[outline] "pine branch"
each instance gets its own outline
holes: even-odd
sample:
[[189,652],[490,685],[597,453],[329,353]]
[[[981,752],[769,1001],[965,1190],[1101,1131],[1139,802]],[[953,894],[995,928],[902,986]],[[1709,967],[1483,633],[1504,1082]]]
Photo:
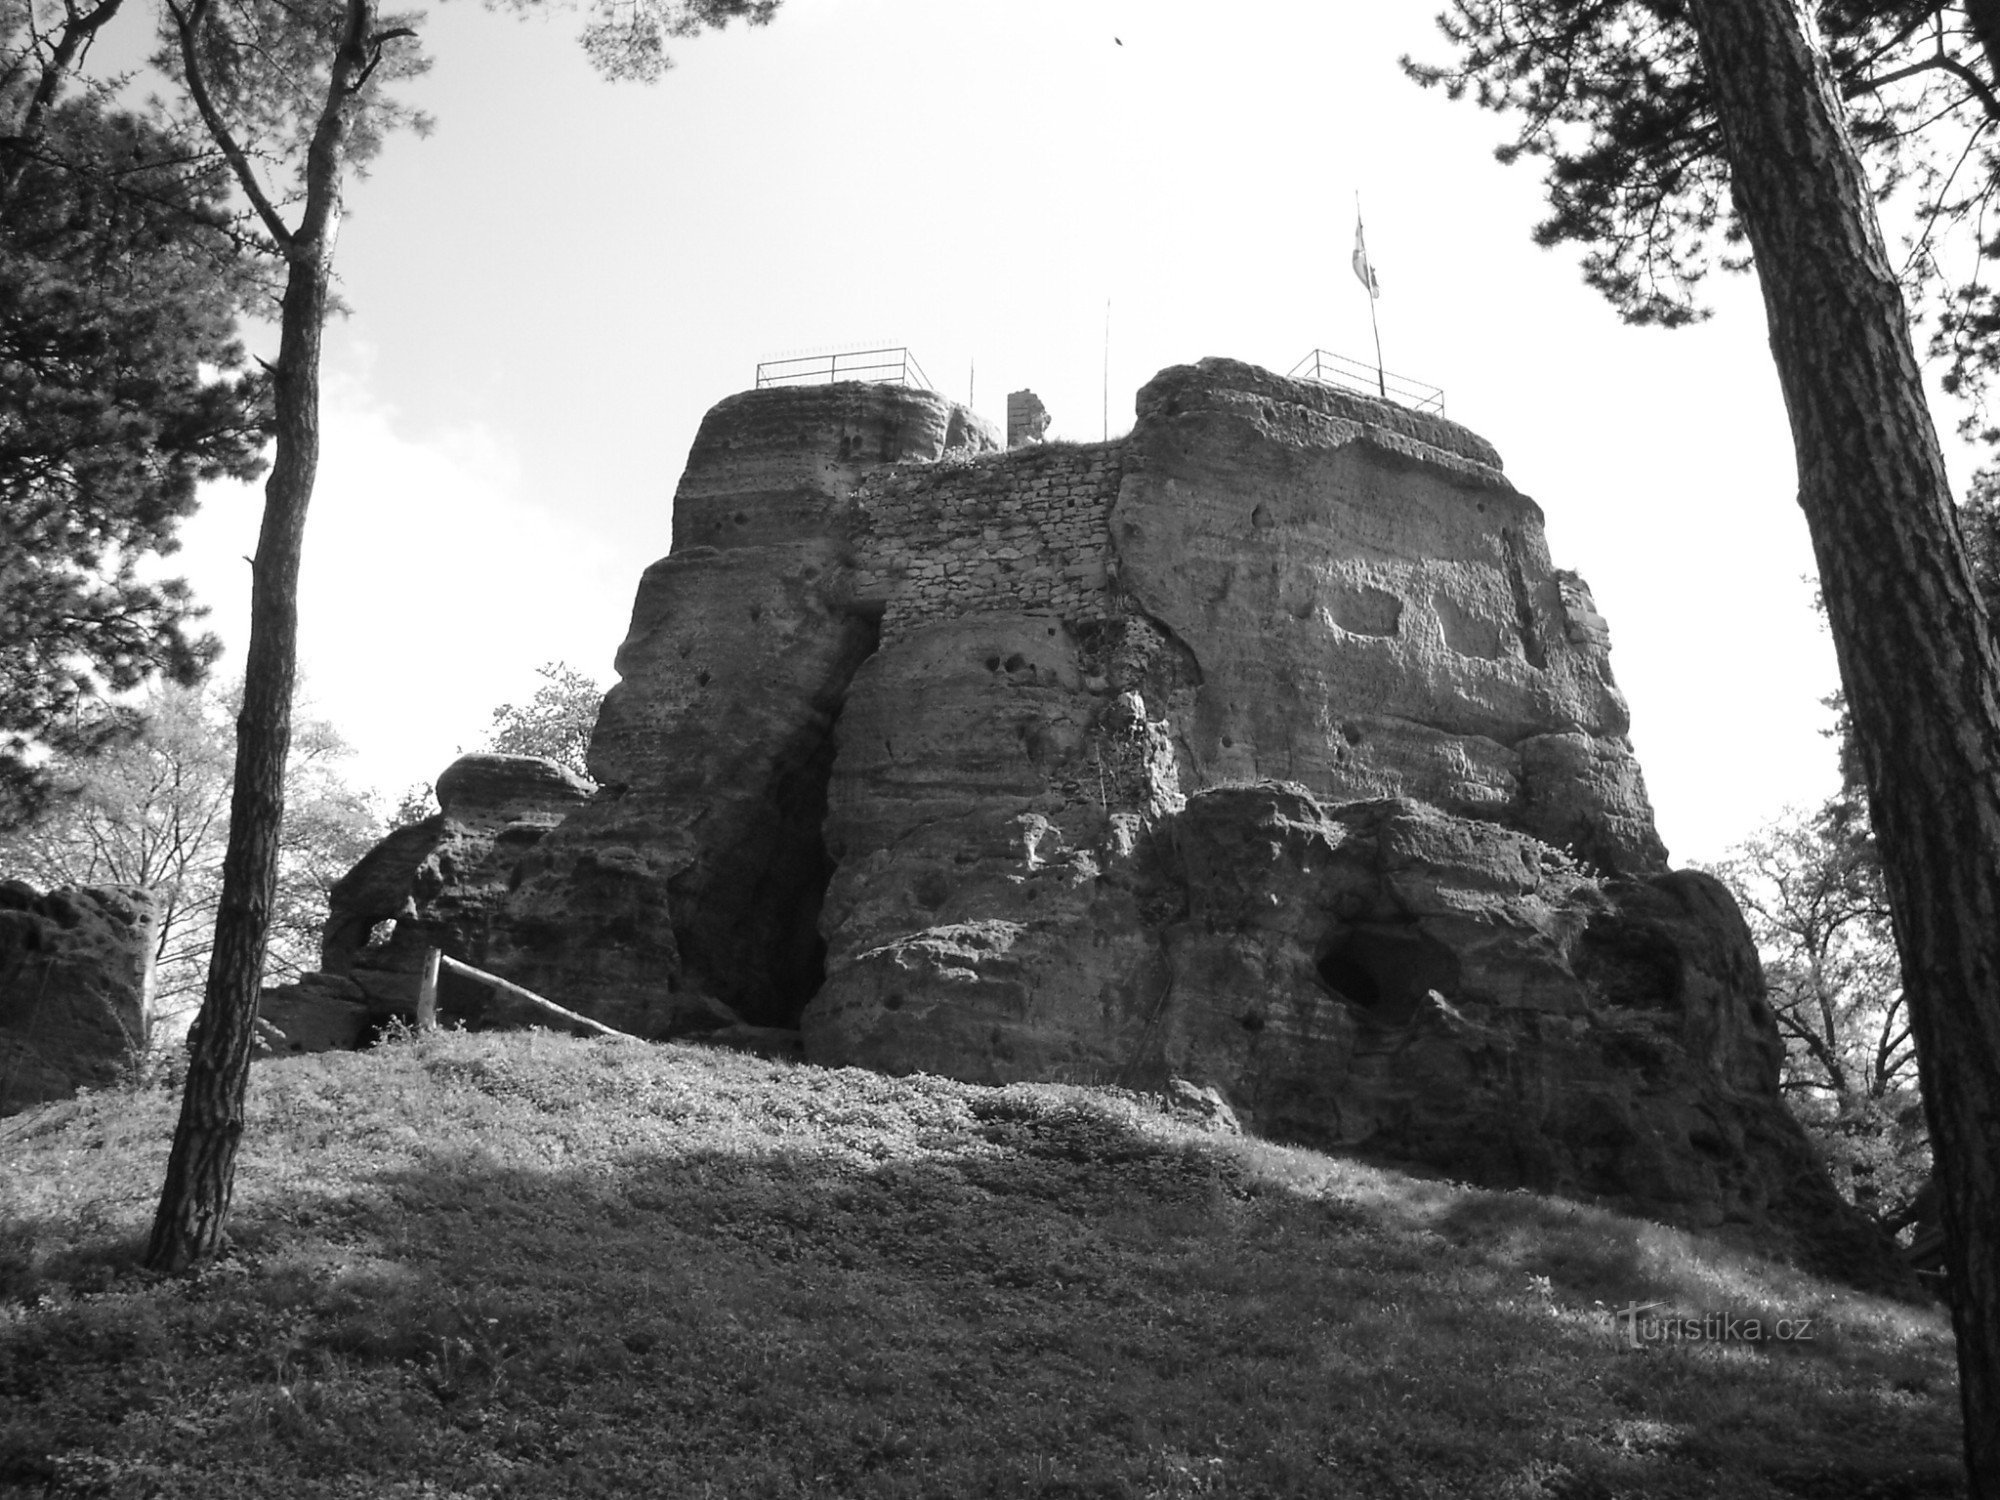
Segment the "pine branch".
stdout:
[[174,0],[167,0],[166,8],[175,26],[188,88],[205,125],[230,166],[256,214],[282,253],[290,255],[295,237],[263,189],[246,154],[213,101],[196,48],[197,34],[207,15],[210,0],[196,0],[185,10]]

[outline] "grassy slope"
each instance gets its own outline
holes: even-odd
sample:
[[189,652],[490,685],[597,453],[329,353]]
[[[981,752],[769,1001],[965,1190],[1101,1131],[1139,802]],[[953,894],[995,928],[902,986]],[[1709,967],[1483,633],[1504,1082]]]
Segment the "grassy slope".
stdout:
[[[735,1054],[525,1034],[448,1035],[259,1066],[238,1185],[233,1258],[197,1279],[155,1282],[131,1271],[163,1168],[173,1102],[159,1091],[99,1095],[0,1122],[0,1492],[179,1496],[1038,1496],[1925,1497],[1963,1494],[1949,1337],[1942,1317],[1860,1297],[1649,1224],[1532,1196],[1469,1191],[1189,1128],[1116,1091],[1018,1086],[1006,1090],[769,1064]],[[1813,1342],[1623,1347],[1597,1306],[1636,1300],[1703,1312],[1818,1318]]]

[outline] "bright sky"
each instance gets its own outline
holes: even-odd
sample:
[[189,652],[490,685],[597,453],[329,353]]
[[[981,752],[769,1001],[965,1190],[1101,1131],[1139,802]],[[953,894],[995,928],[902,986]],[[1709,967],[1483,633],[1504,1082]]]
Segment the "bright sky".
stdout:
[[[358,747],[357,777],[394,794],[477,744],[495,704],[532,693],[537,663],[560,658],[607,681],[641,569],[669,549],[672,493],[700,417],[770,357],[874,344],[908,345],[938,388],[1000,418],[1007,390],[1032,386],[1054,414],[1053,436],[1095,439],[1104,432],[1106,302],[1110,303],[1109,428],[1129,428],[1135,391],[1160,367],[1223,354],[1284,371],[1314,346],[1369,358],[1368,300],[1348,268],[1357,190],[1365,209],[1388,369],[1445,389],[1449,413],[1496,444],[1516,485],[1543,505],[1555,562],[1583,573],[1613,628],[1614,660],[1663,835],[1678,862],[1712,859],[1788,802],[1813,802],[1837,780],[1821,700],[1837,684],[1830,643],[1810,610],[1812,564],[1755,284],[1717,280],[1715,320],[1681,333],[1626,329],[1580,281],[1573,253],[1532,246],[1541,193],[1533,170],[1492,161],[1501,123],[1404,80],[1399,55],[1444,56],[1428,6],[1276,0],[788,0],[772,26],[688,41],[660,85],[606,85],[587,71],[566,18],[522,23],[465,3],[436,8],[422,29],[436,67],[408,96],[438,119],[434,136],[397,138],[350,198],[338,263],[352,316],[329,333],[324,454],[302,581],[302,655],[318,707]],[[240,663],[259,495],[216,488],[187,532],[182,562]]]

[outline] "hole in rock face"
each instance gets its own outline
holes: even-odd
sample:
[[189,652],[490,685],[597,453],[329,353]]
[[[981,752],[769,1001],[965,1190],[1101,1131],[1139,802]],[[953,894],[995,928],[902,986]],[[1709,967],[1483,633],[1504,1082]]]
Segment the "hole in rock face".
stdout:
[[1254,1035],[1261,1032],[1265,1028],[1266,1022],[1263,1016],[1254,1012],[1248,1012],[1239,1018],[1239,1024],[1243,1030]]
[[1382,1025],[1405,1026],[1416,1016],[1431,989],[1449,997],[1457,989],[1460,964],[1449,948],[1410,925],[1380,924],[1353,927],[1331,942],[1315,964],[1320,978],[1332,991]]
[[1329,611],[1338,627],[1351,634],[1378,637],[1394,637],[1399,633],[1403,604],[1399,596],[1371,585],[1344,581],[1335,584],[1328,591]]
[[1458,655],[1494,661],[1505,654],[1506,638],[1502,623],[1483,614],[1440,590],[1433,593],[1432,604],[1438,618],[1446,645]]
[[934,912],[943,907],[950,894],[950,883],[941,872],[934,870],[925,870],[913,881],[910,891],[911,899],[922,909]]
[[1673,1010],[1680,1007],[1682,964],[1680,953],[1673,941],[1663,933],[1637,923],[1622,921],[1613,913],[1593,920],[1585,931],[1571,962],[1577,975],[1601,1002],[1616,1006],[1646,1010]]
[[1342,947],[1336,947],[1321,956],[1316,967],[1322,981],[1339,995],[1363,1009],[1372,1009],[1381,999],[1380,988],[1373,974]]

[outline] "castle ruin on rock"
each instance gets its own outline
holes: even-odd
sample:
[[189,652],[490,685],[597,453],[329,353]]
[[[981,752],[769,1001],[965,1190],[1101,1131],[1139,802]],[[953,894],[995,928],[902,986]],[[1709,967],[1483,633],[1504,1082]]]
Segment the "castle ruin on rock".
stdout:
[[[1429,1165],[1472,1181],[1601,1196],[1668,1220],[1868,1253],[1777,1097],[1780,1044],[1741,914],[1711,878],[1667,869],[1609,665],[1607,631],[1582,580],[1552,567],[1538,507],[1511,486],[1489,444],[1451,422],[1227,360],[1165,370],[1141,391],[1131,434],[1111,443],[1000,449],[990,428],[943,397],[902,386],[849,384],[757,390],[723,400],[703,421],[675,499],[673,551],[645,571],[589,753],[596,791],[564,786],[546,811],[476,826],[453,812],[395,836],[336,892],[324,967],[370,1004],[398,1004],[428,941],[611,1025],[652,1037],[798,1031],[807,1059],[997,1082],[1037,1079],[1158,1087],[1174,1076],[1217,1089],[1255,1130]],[[461,770],[461,796],[545,773],[489,756]]]

